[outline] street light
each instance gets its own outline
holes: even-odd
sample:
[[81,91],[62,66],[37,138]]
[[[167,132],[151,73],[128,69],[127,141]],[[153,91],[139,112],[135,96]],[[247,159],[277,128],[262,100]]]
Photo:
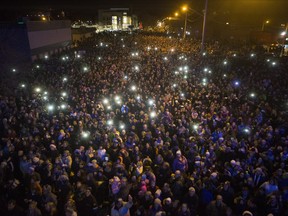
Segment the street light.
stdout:
[[263,20],[261,31],[264,31],[265,25],[265,24],[269,24],[271,22],[268,20],[264,21]]

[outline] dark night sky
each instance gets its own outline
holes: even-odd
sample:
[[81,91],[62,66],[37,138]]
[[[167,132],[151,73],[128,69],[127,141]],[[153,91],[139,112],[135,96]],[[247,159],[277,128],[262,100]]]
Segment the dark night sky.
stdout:
[[[50,8],[63,10],[71,14],[77,14],[78,17],[83,16],[87,17],[92,16],[96,17],[97,10],[102,8],[117,7],[127,7],[132,8],[134,12],[144,18],[148,16],[161,19],[161,17],[170,16],[182,5],[186,3],[190,5],[194,9],[200,12],[204,9],[205,0],[192,0],[188,1],[174,0],[80,0],[52,0],[48,1],[38,0],[37,1],[33,0],[9,0],[6,6],[1,6],[2,16],[3,18],[3,14],[12,14],[17,15],[21,13],[21,11],[27,11],[31,9],[46,9]],[[252,25],[261,22],[265,19],[270,19],[272,23],[279,25],[279,23],[284,23],[288,22],[288,15],[287,11],[288,5],[288,0],[209,0],[208,9],[208,13],[212,16],[213,12],[221,17],[232,23],[250,24]]]

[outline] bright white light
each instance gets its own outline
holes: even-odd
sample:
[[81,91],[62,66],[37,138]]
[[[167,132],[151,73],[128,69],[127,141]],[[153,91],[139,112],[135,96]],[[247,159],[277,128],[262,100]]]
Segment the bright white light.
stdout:
[[238,55],[234,54],[233,53],[233,57],[236,57]]
[[47,95],[49,93],[46,91],[42,94]]
[[179,70],[182,71],[184,69],[181,67],[179,67]]
[[113,108],[111,106],[107,106],[107,109],[110,110]]
[[43,96],[43,99],[46,100],[49,98],[47,96]]
[[156,112],[154,111],[153,110],[150,114],[151,119],[152,118],[156,117]]
[[40,66],[38,65],[36,65],[36,68],[40,68]]
[[138,100],[142,99],[141,98],[139,94],[136,98]]
[[204,72],[207,72],[208,70],[208,68],[204,68]]
[[85,67],[83,69],[85,72],[89,70],[87,69],[89,68]]
[[67,94],[66,92],[62,92],[62,96],[64,97],[68,95]]
[[62,60],[65,61],[67,59],[64,57],[62,57]]
[[149,51],[151,49],[148,45],[147,50]]
[[13,67],[12,72],[16,72],[16,69],[14,68]]
[[180,73],[177,71],[175,71],[175,75],[178,75]]
[[54,106],[52,105],[48,105],[47,107],[48,111],[53,111],[54,110]]
[[254,57],[256,55],[253,53],[249,56]]
[[104,99],[103,100],[103,104],[108,104],[109,102],[110,101],[106,98]]
[[164,57],[164,60],[167,61],[169,59],[166,57]]
[[125,127],[124,123],[123,125],[122,123],[120,126],[120,129],[124,129]]
[[101,41],[100,46],[103,46],[103,43]]
[[157,47],[154,48],[157,52],[158,48]]
[[154,101],[151,99],[148,101],[149,105],[153,105]]
[[285,31],[281,32],[281,36],[285,36],[287,33],[288,32]]
[[183,97],[185,96],[184,93],[181,93],[180,96]]
[[38,87],[34,90],[37,92],[41,92],[41,88]]
[[235,86],[239,86],[239,81],[235,81],[234,84]]
[[173,86],[174,87],[176,87],[178,85],[174,83]]
[[205,52],[201,55],[205,56],[206,54],[206,52]]
[[184,70],[188,70],[188,66],[184,66]]
[[136,86],[134,84],[131,88],[132,91],[136,91]]
[[89,132],[87,132],[83,131],[81,135],[82,135],[83,138],[88,138],[89,136]]
[[101,57],[98,57],[98,60],[101,60]]
[[223,64],[226,65],[227,63],[227,61],[224,61]]
[[48,57],[49,56],[45,55],[45,59],[48,59]]
[[184,79],[187,79],[187,75],[184,75]]
[[113,120],[108,120],[107,123],[109,125],[113,125]]
[[247,128],[245,128],[244,131],[246,133],[250,133],[250,130]]
[[25,84],[21,84],[21,87],[24,88],[27,86]]
[[193,127],[194,130],[197,130],[199,126],[196,124],[194,124]]
[[118,96],[115,96],[115,101],[119,101],[120,100],[120,96],[116,95]]
[[171,52],[174,52],[176,50],[173,48],[172,47]]
[[127,77],[125,74],[124,79],[128,79],[128,75]]
[[272,65],[275,66],[276,64],[276,62],[272,62]]
[[202,82],[206,83],[204,82],[207,82],[207,79],[205,78],[203,78],[202,81]]
[[252,93],[251,92],[250,97],[254,98],[256,96],[255,93]]
[[139,70],[139,66],[135,66],[135,70],[138,71]]
[[270,59],[265,60],[268,62],[270,62]]
[[67,80],[67,78],[65,76],[63,79],[63,82],[66,82]]
[[61,104],[60,108],[61,106],[61,109],[65,109],[66,107],[66,105],[65,104]]
[[137,51],[135,54],[137,57],[139,55]]
[[227,77],[226,73],[225,75],[224,73],[223,77]]
[[78,58],[82,57],[78,54],[77,57]]
[[121,46],[124,48],[125,48],[125,45]]

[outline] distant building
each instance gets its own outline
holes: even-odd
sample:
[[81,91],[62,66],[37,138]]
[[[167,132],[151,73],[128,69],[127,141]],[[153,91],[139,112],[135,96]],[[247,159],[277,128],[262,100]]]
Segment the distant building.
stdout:
[[138,29],[138,17],[130,12],[129,8],[111,8],[109,9],[102,9],[98,11],[98,24],[104,28],[104,30],[124,30]]
[[42,58],[48,58],[52,54],[57,53],[70,48],[72,44],[71,31],[71,22],[68,20],[62,20],[50,21],[44,20],[42,21],[21,21],[17,23],[0,23],[0,63],[11,64],[15,64],[27,62],[31,62],[37,59]]

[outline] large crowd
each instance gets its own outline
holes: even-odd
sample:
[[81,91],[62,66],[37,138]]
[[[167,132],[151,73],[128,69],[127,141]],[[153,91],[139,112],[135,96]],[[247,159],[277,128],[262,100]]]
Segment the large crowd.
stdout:
[[218,41],[210,41],[205,44],[205,52],[201,52],[200,41],[189,39],[183,40],[171,35],[152,35],[141,33],[104,32],[79,42],[71,49],[37,61],[14,77],[17,87],[7,94],[3,90],[0,94],[0,211],[0,215],[15,216],[55,216],[59,215],[74,216],[141,216],[277,216],[288,215],[288,127],[287,122],[288,98],[287,59],[267,54],[246,44],[224,44]]

